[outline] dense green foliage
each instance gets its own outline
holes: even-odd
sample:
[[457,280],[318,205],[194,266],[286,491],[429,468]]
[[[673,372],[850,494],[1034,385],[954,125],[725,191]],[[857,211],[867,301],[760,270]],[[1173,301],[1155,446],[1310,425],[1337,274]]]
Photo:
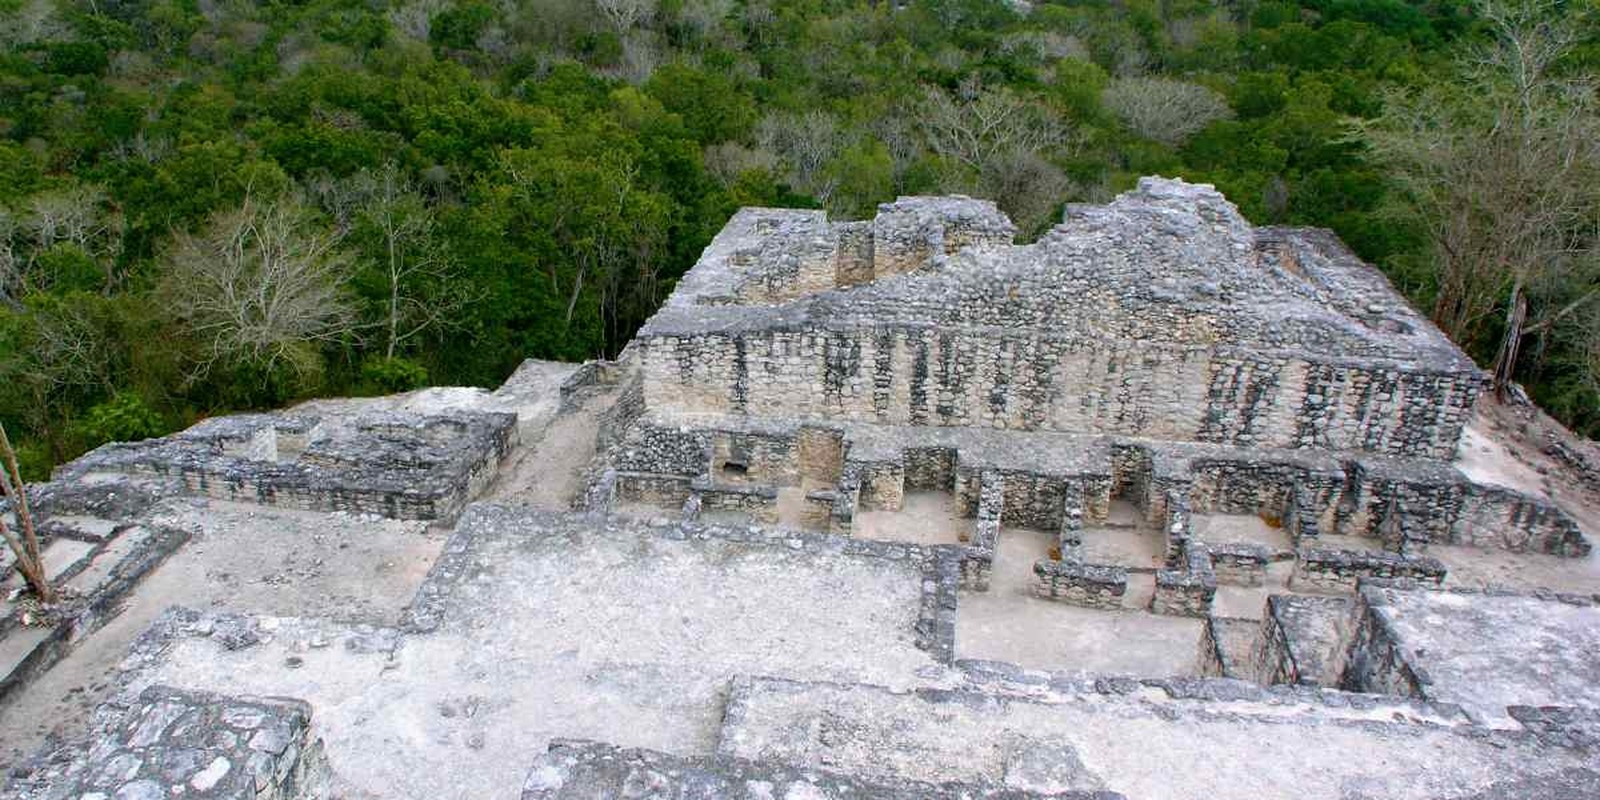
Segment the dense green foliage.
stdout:
[[[1032,235],[1047,227],[1065,201],[1103,201],[1147,173],[1216,183],[1254,222],[1329,226],[1426,308],[1435,289],[1417,220],[1396,209],[1388,176],[1365,158],[1345,121],[1380,115],[1385,91],[1452,80],[1453,56],[1483,33],[1464,0],[1321,0],[1215,5],[1194,0],[1095,0],[1037,4],[1024,15],[995,0],[708,0],[82,0],[0,0],[0,420],[24,435],[22,450],[33,475],[102,441],[157,433],[219,410],[276,405],[315,394],[393,391],[427,383],[495,385],[523,358],[578,359],[616,353],[739,204],[818,206],[856,217],[898,194],[959,191],[995,197]],[[1600,418],[1578,347],[1552,337],[1519,376],[1566,421],[1594,432]],[[1492,331],[1464,345],[1486,359],[1495,345]],[[1594,68],[1600,48],[1588,46],[1574,69]]]

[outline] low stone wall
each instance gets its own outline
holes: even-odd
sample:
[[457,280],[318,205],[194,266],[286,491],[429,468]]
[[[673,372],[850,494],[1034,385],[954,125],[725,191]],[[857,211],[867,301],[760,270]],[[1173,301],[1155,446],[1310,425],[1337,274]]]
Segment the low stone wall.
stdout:
[[585,399],[601,387],[615,385],[623,375],[623,366],[616,361],[600,360],[590,360],[584,362],[567,377],[559,386],[559,410],[563,413],[568,413],[577,409]]
[[1210,614],[1217,587],[1217,581],[1210,564],[1210,559],[1204,547],[1191,541],[1185,554],[1185,570],[1159,570],[1155,576],[1155,592],[1149,609],[1154,613],[1178,616],[1205,617]]
[[645,411],[645,406],[642,382],[636,375],[621,389],[615,401],[601,413],[596,430],[596,453],[606,453],[621,442],[624,436]]
[[694,493],[702,499],[702,513],[719,511],[745,513],[756,521],[767,524],[775,524],[778,520],[778,493],[775,488],[766,486],[745,486],[722,484],[713,484],[707,481],[695,481]]
[[1291,586],[1344,591],[1353,590],[1359,581],[1366,578],[1407,579],[1435,586],[1441,585],[1447,571],[1443,563],[1431,557],[1411,556],[1383,551],[1353,551],[1318,548],[1307,548],[1300,551],[1294,574],[1291,579]]
[[1261,545],[1250,543],[1227,543],[1207,545],[1216,581],[1221,584],[1250,587],[1261,586],[1265,578],[1267,566],[1272,559],[1272,551]]
[[1549,501],[1499,487],[1468,484],[1465,488],[1459,515],[1451,530],[1450,543],[1503,549],[1518,552],[1534,552],[1570,557],[1585,557],[1592,549],[1575,520]]
[[305,510],[379,515],[399,519],[450,519],[492,480],[507,452],[516,442],[516,415],[496,412],[452,412],[426,415],[388,411],[329,421],[295,414],[248,414],[208,419],[177,435],[133,443],[112,443],[97,449],[56,471],[58,480],[80,480],[85,474],[108,472],[163,479],[189,493],[221,499]]
[[629,473],[617,472],[615,476],[615,496],[618,501],[659,506],[668,508],[679,507],[693,493],[692,479],[676,475]]
[[855,470],[861,475],[859,502],[859,509],[864,510],[899,510],[904,507],[905,473],[903,464],[892,462],[872,462],[858,465]]
[[1253,681],[1256,675],[1253,659],[1256,643],[1260,636],[1261,624],[1256,620],[1211,616],[1206,617],[1200,641],[1197,662],[1197,671],[1201,677],[1224,678]]
[[[625,531],[628,535],[676,541],[715,540],[750,545],[753,557],[760,557],[760,550],[879,559],[915,567],[921,574],[921,594],[914,629],[915,645],[940,663],[949,664],[954,658],[956,613],[962,560],[961,548],[949,545],[929,546],[780,529],[765,526],[712,524],[701,521],[659,525],[613,516],[602,525],[611,531]],[[586,516],[489,503],[475,503],[461,516],[438,558],[403,615],[401,627],[406,633],[431,633],[441,628],[453,594],[475,571],[473,564],[486,556],[478,550],[486,543],[516,537],[579,537],[596,529],[595,519]]]
[[962,570],[963,588],[985,592],[989,587],[989,579],[1001,529],[1005,498],[1005,481],[998,473],[984,472],[977,482],[979,490],[973,532],[965,550]]
[[1046,559],[1035,561],[1034,570],[1036,577],[1035,592],[1037,596],[1080,606],[1104,610],[1120,609],[1127,590],[1127,570],[1120,567],[1071,563]]

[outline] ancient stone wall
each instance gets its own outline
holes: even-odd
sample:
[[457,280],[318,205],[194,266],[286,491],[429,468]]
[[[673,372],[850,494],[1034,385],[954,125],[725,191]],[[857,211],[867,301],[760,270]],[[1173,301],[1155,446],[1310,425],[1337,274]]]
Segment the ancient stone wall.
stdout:
[[1443,457],[1452,453],[1484,378],[1471,362],[1408,307],[1378,274],[1320,231],[1253,228],[1211,188],[1149,179],[1107,207],[1072,207],[1061,225],[1033,245],[1012,245],[1014,226],[989,203],[962,198],[905,198],[882,207],[868,223],[830,223],[819,213],[746,208],[732,220],[639,338],[647,406],[653,411],[825,418],[879,423],[1102,433],[1247,446],[1348,450]]
[[841,419],[888,424],[959,426],[1110,434],[1281,448],[1310,447],[1449,457],[1482,383],[1477,374],[1398,373],[1357,366],[1314,365],[1302,359],[1270,361],[1210,350],[1142,342],[1052,339],[1044,335],[883,326],[867,328],[818,325],[799,329],[657,337],[649,340],[643,356],[646,401],[651,409]]
[[1356,551],[1319,548],[1303,548],[1299,554],[1292,582],[1294,587],[1315,590],[1352,590],[1364,578],[1409,579],[1435,586],[1442,584],[1447,569],[1439,560],[1430,557],[1405,555],[1383,551]]
[[1038,560],[1033,567],[1036,579],[1035,593],[1040,597],[1085,607],[1109,610],[1120,609],[1127,590],[1127,570],[1119,567],[1046,560]]

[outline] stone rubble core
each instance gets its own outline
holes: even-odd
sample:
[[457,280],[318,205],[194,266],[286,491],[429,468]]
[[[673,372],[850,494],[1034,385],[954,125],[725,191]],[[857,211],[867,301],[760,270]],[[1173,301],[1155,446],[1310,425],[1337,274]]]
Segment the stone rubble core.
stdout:
[[152,685],[126,706],[110,704],[101,708],[91,749],[52,774],[36,775],[27,789],[36,800],[155,800],[177,796],[197,798],[259,798],[263,800],[290,800],[322,792],[326,776],[320,745],[310,734],[311,708],[301,701],[278,699],[242,699]]
[[[1600,567],[1590,545],[1591,510],[1481,458],[1508,449],[1480,423],[1482,372],[1326,231],[1252,227],[1212,187],[1148,178],[1107,206],[1069,206],[1062,224],[1026,246],[992,203],[961,197],[902,197],[865,222],[837,222],[816,211],[741,209],[618,359],[567,366],[529,360],[497,391],[442,387],[390,397],[314,401],[282,412],[219,418],[165,439],[106,446],[65,467],[36,492],[53,571],[85,589],[57,629],[23,627],[18,606],[0,616],[0,652],[11,652],[0,707],[34,701],[62,670],[97,675],[70,689],[99,703],[83,727],[56,733],[12,769],[0,798],[134,797],[547,799],[605,797],[1432,800],[1600,798]],[[97,674],[84,666],[126,607],[139,621]],[[1584,448],[1556,438],[1541,447],[1585,481]],[[222,600],[160,579],[173,569],[222,584]],[[275,563],[273,536],[317,541]],[[231,595],[240,574],[265,576]]]

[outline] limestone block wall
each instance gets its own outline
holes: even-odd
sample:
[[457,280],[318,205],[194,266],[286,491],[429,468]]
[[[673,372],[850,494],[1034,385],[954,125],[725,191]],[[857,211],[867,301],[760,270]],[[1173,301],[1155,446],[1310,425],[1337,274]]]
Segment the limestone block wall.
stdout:
[[1120,608],[1127,589],[1127,571],[1120,567],[1084,564],[1044,559],[1036,562],[1034,568],[1036,579],[1035,592],[1039,597],[1095,609],[1112,610]]
[[1407,579],[1435,586],[1441,585],[1446,574],[1446,569],[1442,562],[1430,557],[1405,555],[1381,551],[1351,551],[1320,548],[1303,548],[1299,553],[1295,571],[1291,579],[1291,585],[1298,589],[1325,590],[1353,590],[1360,580],[1368,578]]
[[690,498],[692,491],[692,479],[683,476],[633,473],[615,473],[615,493],[618,500],[664,507],[678,507]]
[[310,725],[311,706],[295,699],[232,697],[155,685],[144,689],[132,703],[108,703],[96,711],[90,736],[57,752],[50,769],[22,775],[18,798],[152,798],[183,797],[264,800],[294,800],[327,795],[330,774],[322,743]]
[[1415,697],[1425,697],[1426,679],[1411,667],[1406,652],[1381,615],[1372,612],[1363,598],[1345,672],[1341,681],[1341,688],[1354,691]]
[[[902,437],[862,428],[839,429],[801,422],[766,427],[732,415],[715,424],[641,420],[608,455],[609,465],[623,475],[709,476],[717,482],[837,490],[851,506],[834,517],[846,523],[857,510],[901,510],[907,491],[949,491],[961,516],[975,516],[983,471],[990,470],[1005,484],[1003,524],[1062,533],[1063,553],[1075,549],[1063,521],[1070,489],[1081,525],[1105,520],[1113,497],[1133,502],[1167,538],[1169,567],[1176,569],[1190,532],[1190,513],[1252,514],[1284,527],[1295,544],[1310,545],[1323,533],[1371,539],[1372,546],[1408,554],[1429,544],[1458,544],[1569,556],[1584,556],[1591,548],[1574,519],[1549,501],[1499,487],[1475,484],[1450,465],[1438,461],[1344,455],[1337,459],[1314,453],[1113,440],[1108,447],[1089,439],[1064,442],[1053,452],[1079,454],[1046,468],[1032,451],[1008,454],[1007,445],[982,436],[934,437],[945,444],[919,444],[911,430]],[[976,452],[967,454],[953,442],[970,440]],[[857,436],[866,436],[874,444],[850,449]],[[905,448],[884,444],[905,440]]]
[[1217,580],[1211,566],[1210,558],[1203,545],[1191,541],[1185,548],[1183,569],[1160,570],[1156,574],[1156,585],[1150,608],[1151,612],[1176,616],[1205,617],[1210,614],[1217,587]]
[[1548,501],[1499,487],[1469,484],[1463,487],[1459,514],[1451,529],[1449,542],[1482,547],[1545,553],[1570,557],[1586,557],[1591,547],[1575,520]]
[[725,511],[747,514],[756,521],[772,525],[778,521],[777,491],[770,487],[747,486],[701,483],[694,487],[695,496],[700,499],[702,512]]
[[839,419],[878,423],[1059,431],[1284,448],[1312,447],[1446,458],[1452,455],[1482,381],[1476,373],[1403,372],[1350,365],[1311,364],[1303,359],[1249,356],[1220,349],[1131,340],[1064,338],[999,330],[955,330],[908,326],[811,326],[799,329],[651,337],[643,351],[644,397],[650,410]]
[[1269,551],[1263,546],[1251,543],[1228,543],[1208,546],[1216,579],[1219,584],[1253,587],[1261,586],[1265,578],[1267,566],[1271,559]]

